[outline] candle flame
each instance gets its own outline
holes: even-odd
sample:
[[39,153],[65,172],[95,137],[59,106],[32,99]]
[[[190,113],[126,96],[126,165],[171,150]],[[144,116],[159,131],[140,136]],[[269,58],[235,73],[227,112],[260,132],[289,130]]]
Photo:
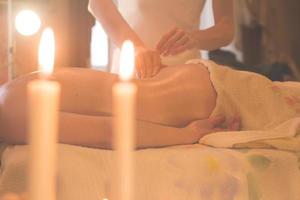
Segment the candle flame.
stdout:
[[40,43],[39,48],[39,62],[40,72],[41,70],[44,75],[49,75],[52,73],[54,65],[55,53],[55,42],[53,30],[50,28],[46,28],[43,32]]
[[134,72],[135,60],[134,46],[132,42],[128,40],[124,42],[122,46],[120,60],[120,79],[124,81],[126,81],[130,80],[133,76]]

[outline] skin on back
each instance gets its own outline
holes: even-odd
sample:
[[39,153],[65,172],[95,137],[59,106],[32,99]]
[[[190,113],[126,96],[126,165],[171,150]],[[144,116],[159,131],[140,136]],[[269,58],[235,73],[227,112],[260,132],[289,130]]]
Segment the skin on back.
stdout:
[[[216,94],[209,78],[209,73],[205,66],[197,65],[188,65],[169,67],[164,68],[158,75],[151,79],[145,80],[135,80],[138,87],[137,104],[137,119],[141,121],[173,127],[183,127],[193,121],[208,118],[215,106],[216,98]],[[62,87],[61,100],[61,113],[67,113],[78,114],[86,116],[103,116],[107,117],[111,116],[112,110],[112,86],[118,79],[116,75],[108,73],[86,69],[70,68],[57,71],[52,78],[59,81]],[[24,130],[26,130],[27,114],[26,86],[29,81],[37,78],[38,73],[33,73],[21,77],[5,85],[0,89],[1,93],[0,98],[0,132],[15,135],[15,138],[24,138]]]

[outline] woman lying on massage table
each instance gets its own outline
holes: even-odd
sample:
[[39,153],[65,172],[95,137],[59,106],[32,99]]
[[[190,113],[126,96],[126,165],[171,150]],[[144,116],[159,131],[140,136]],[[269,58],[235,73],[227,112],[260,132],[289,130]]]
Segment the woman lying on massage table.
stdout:
[[[137,147],[140,148],[196,143],[203,135],[213,132],[239,129],[239,119],[233,119],[224,127],[221,126],[226,118],[221,116],[208,118],[216,105],[216,94],[210,80],[208,69],[200,64],[189,64],[184,67],[180,66],[163,68],[158,75],[151,79],[147,80],[135,80],[138,87],[137,104]],[[54,73],[53,78],[61,83],[62,88],[59,137],[60,142],[70,144],[104,148],[110,148],[112,136],[112,120],[111,116],[112,108],[112,85],[119,79],[116,75],[108,73],[86,69],[72,68],[60,70]],[[9,143],[18,144],[22,144],[26,142],[27,131],[26,126],[26,86],[28,81],[37,78],[38,73],[33,73],[21,77],[5,85],[0,88],[0,132],[1,140]]]

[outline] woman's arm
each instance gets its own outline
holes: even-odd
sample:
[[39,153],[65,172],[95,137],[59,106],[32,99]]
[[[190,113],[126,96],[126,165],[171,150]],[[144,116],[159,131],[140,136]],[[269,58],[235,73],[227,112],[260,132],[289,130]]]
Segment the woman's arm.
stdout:
[[132,29],[122,16],[115,5],[112,0],[90,0],[88,9],[94,16],[98,21],[100,21],[106,32],[111,40],[120,48],[125,40],[131,40],[134,44],[136,48],[136,70],[139,78],[148,78],[152,77],[158,73],[161,67],[161,60],[159,54],[156,50],[151,50],[147,48],[144,43],[139,37]]
[[[227,129],[225,128],[220,128],[222,123],[224,122],[224,117],[214,117],[208,119],[195,121],[186,127],[178,128],[160,125],[142,121],[137,121],[136,128],[136,144],[137,148],[162,147],[176,145],[192,144],[197,142],[202,136],[212,132],[231,130],[237,130],[238,128],[237,120],[231,122]],[[59,142],[68,144],[100,148],[111,149],[113,145],[112,117],[108,117],[84,115],[69,113],[61,113],[59,125]],[[21,132],[8,131],[3,133],[2,138],[5,142],[13,144],[23,144],[27,142],[27,136],[25,132],[21,133]]]
[[[74,114],[70,113],[62,113],[60,123],[60,142],[69,144],[78,145],[101,148],[111,149],[113,145],[113,137],[112,124],[113,122],[111,117],[91,116]],[[202,133],[196,133],[195,125],[188,128],[178,128],[160,125],[143,121],[136,121],[136,144],[137,148],[157,147],[161,147],[175,145],[186,144],[190,144],[194,143],[198,141]]]
[[182,52],[189,49],[212,50],[228,45],[232,40],[234,36],[233,0],[213,0],[213,7],[215,23],[213,27],[203,30],[195,30],[191,32],[187,32],[181,29],[176,27],[174,28],[164,35],[157,45],[158,50],[165,55],[174,55]]
[[212,50],[228,45],[232,40],[234,36],[234,20],[233,1],[231,0],[213,0],[213,7],[215,23],[215,26],[205,30],[199,30],[194,33],[197,41],[197,46],[199,49]]
[[[176,145],[192,144],[198,142],[199,139],[205,135],[213,132],[233,130],[239,130],[239,119],[237,118],[232,120],[226,128],[221,128],[226,118],[222,116],[217,116],[202,120],[198,120],[191,123],[188,126],[180,128],[165,126],[144,121],[136,121],[136,148],[162,147]],[[112,117],[93,116],[81,115],[69,113],[62,113],[60,123],[60,142],[69,144],[78,145],[101,148],[111,149],[113,145]]]
[[124,19],[120,13],[112,0],[90,0],[88,9],[94,16],[97,20],[101,22],[102,25],[106,32],[115,44],[120,48],[123,42],[124,41],[128,39],[134,42],[135,46],[137,46],[144,47],[144,43],[132,29]]

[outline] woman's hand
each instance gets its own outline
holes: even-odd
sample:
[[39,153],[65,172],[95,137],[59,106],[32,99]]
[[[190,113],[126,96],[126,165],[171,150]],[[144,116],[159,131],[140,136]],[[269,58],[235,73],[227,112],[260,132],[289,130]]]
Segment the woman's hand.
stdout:
[[142,47],[137,47],[136,50],[136,59],[135,57],[136,65],[136,70],[137,74],[140,79],[145,79],[150,78],[156,75],[160,70],[162,66],[161,61],[161,59],[158,51],[152,50],[147,49]]
[[198,139],[198,140],[204,136],[210,133],[228,131],[236,131],[240,130],[240,119],[239,117],[235,117],[230,120],[228,124],[223,125],[225,121],[225,117],[223,116],[214,116],[216,117],[211,117],[207,119],[194,121],[195,122],[190,123],[186,128],[190,129],[195,134]]
[[161,54],[165,56],[178,54],[186,50],[196,48],[196,45],[197,41],[194,33],[192,32],[188,32],[180,28],[176,27],[167,32],[165,35],[164,34],[158,43],[156,47],[157,49],[160,53]]

